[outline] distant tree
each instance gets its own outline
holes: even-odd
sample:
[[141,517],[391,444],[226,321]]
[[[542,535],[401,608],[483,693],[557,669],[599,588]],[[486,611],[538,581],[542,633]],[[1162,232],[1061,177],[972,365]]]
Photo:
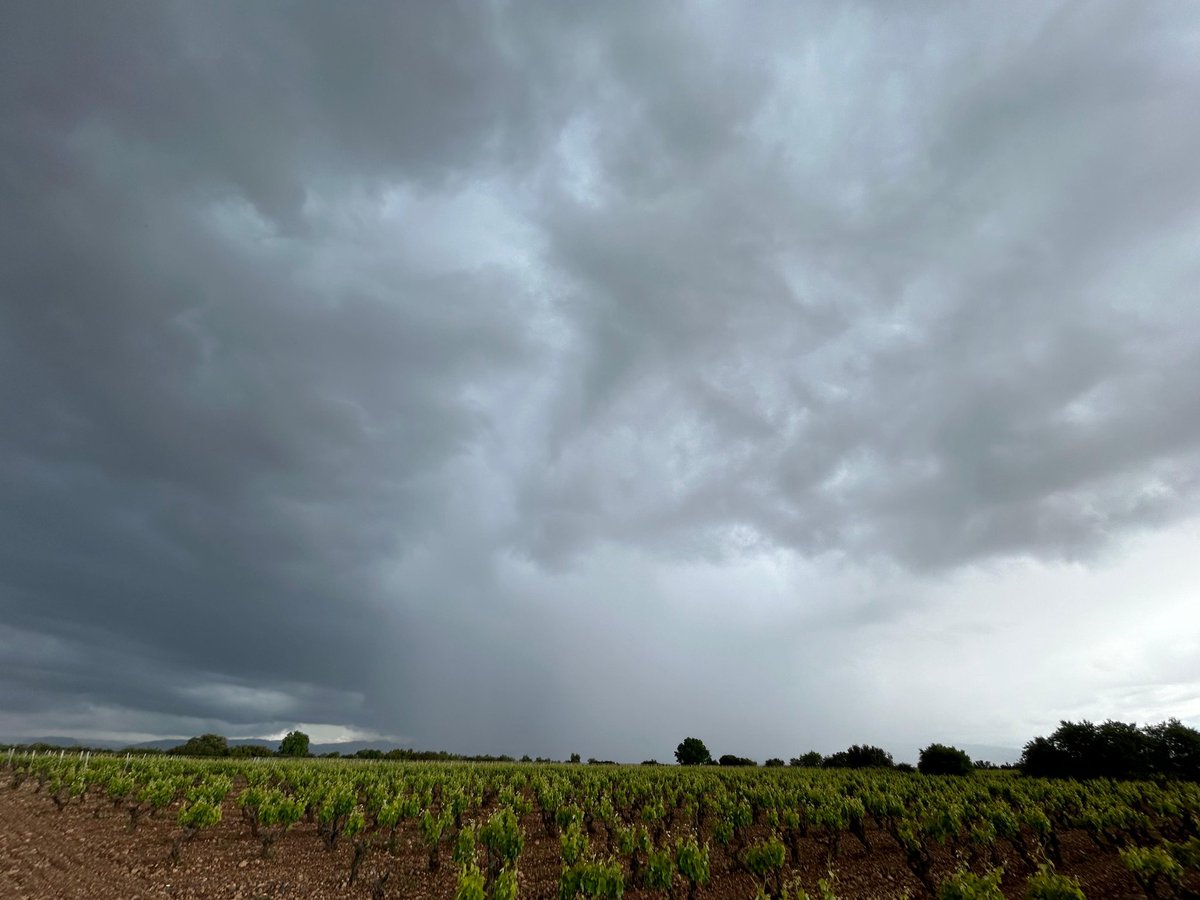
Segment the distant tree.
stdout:
[[937,743],[933,743],[920,751],[917,769],[923,774],[932,775],[969,775],[975,770],[970,758],[967,753],[954,747]]
[[230,747],[229,752],[229,756],[239,758],[269,757],[274,755],[273,751],[268,747],[261,746],[256,744],[241,744]]
[[1051,738],[1039,736],[1028,742],[1023,749],[1020,765],[1023,774],[1038,777],[1068,777],[1071,767],[1071,760],[1065,750],[1057,745]]
[[853,745],[846,750],[833,754],[822,761],[823,766],[829,768],[867,768],[872,767],[891,768],[894,764],[891,754],[879,747],[864,745]]
[[299,757],[306,757],[309,753],[310,739],[308,735],[297,730],[288,733],[281,742],[278,752],[280,756]]
[[676,761],[681,765],[706,765],[712,763],[712,758],[708,749],[700,739],[693,737],[686,737],[678,746],[675,752]]
[[646,766],[656,766],[660,765],[657,760],[653,759],[649,759],[641,762],[641,765]]
[[220,757],[229,755],[229,747],[227,739],[220,735],[210,733],[191,738],[183,744],[170,749],[168,752],[174,755],[212,757]]
[[764,764],[767,767],[781,767],[785,765],[784,761],[780,758],[768,758]]
[[1103,777],[1140,777],[1148,774],[1150,751],[1147,735],[1134,724],[1108,720],[1096,728],[1095,768]]
[[822,754],[814,750],[806,753],[799,757],[793,757],[789,762],[789,766],[800,767],[821,767],[823,760]]
[[1133,724],[1109,720],[1099,726],[1087,721],[1076,723],[1065,721],[1049,737],[1037,737],[1025,745],[1019,766],[1023,774],[1038,777],[1098,778],[1141,778],[1160,776],[1200,780],[1200,732],[1172,719],[1165,723],[1138,728]]
[[1143,728],[1147,742],[1146,755],[1148,768],[1155,773],[1193,780],[1200,781],[1200,731],[1184,725],[1177,719],[1171,719],[1166,722]]
[[581,754],[577,753],[571,753],[569,759],[570,763],[581,763]]
[[758,766],[755,760],[730,754],[725,754],[720,757],[718,761],[719,765],[724,766]]

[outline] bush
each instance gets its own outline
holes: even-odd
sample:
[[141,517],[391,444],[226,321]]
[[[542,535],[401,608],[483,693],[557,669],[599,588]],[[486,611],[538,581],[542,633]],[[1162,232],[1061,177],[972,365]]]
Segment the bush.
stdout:
[[795,767],[821,767],[823,760],[822,754],[814,750],[806,753],[799,757],[790,758],[789,765]]
[[719,765],[724,766],[757,766],[756,761],[748,758],[739,757],[731,754],[724,754],[719,759]]
[[524,839],[517,816],[510,808],[502,807],[494,812],[479,830],[479,843],[487,850],[489,883],[500,869],[515,866],[524,844]]
[[712,763],[712,758],[706,746],[700,739],[693,737],[686,737],[678,746],[675,752],[676,761],[681,765],[706,765]]
[[191,738],[183,744],[172,748],[166,752],[175,755],[207,757],[223,757],[229,755],[229,746],[226,738],[216,734],[205,734]]
[[620,862],[615,860],[582,860],[564,868],[560,876],[560,899],[567,900],[580,896],[587,898],[603,898],[603,900],[619,900],[624,894],[624,873]]
[[483,874],[471,863],[461,869],[455,894],[453,900],[485,900],[485,882]]
[[1027,886],[1027,900],[1087,900],[1081,888],[1077,879],[1062,875],[1055,872],[1052,866],[1042,865],[1035,874],[1028,879]]
[[1003,869],[998,868],[982,876],[973,874],[968,870],[959,870],[952,875],[940,886],[937,896],[938,900],[1005,900],[1000,887]]
[[894,764],[891,754],[880,748],[874,746],[858,745],[853,745],[846,750],[838,752],[824,759],[822,765],[828,768],[867,768],[872,767],[891,768]]
[[1183,878],[1184,868],[1166,846],[1145,848],[1131,847],[1119,851],[1122,861],[1149,898],[1157,896],[1157,886],[1162,881],[1174,886]]
[[269,748],[253,744],[244,744],[231,747],[229,751],[229,756],[233,758],[248,758],[269,757],[274,755],[273,751]]
[[931,775],[969,775],[975,770],[968,754],[961,750],[950,746],[934,743],[920,751],[918,769],[922,774]]
[[782,873],[786,855],[786,849],[778,837],[773,836],[768,840],[754,844],[746,848],[744,856],[745,867],[762,882],[764,888],[774,896],[778,896],[782,891]]
[[698,886],[708,883],[710,876],[710,858],[708,844],[700,847],[694,837],[690,837],[685,841],[681,838],[676,840],[675,851],[675,861],[677,870],[687,880],[689,887],[689,900],[694,900]]
[[768,758],[764,764],[767,767],[781,767],[785,765],[784,761],[780,758]]

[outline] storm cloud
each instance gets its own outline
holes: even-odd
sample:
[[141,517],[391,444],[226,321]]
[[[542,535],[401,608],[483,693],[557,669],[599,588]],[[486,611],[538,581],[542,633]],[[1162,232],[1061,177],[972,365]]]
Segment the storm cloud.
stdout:
[[940,9],[882,4],[246,4],[14,2],[0,14],[0,736],[272,735],[302,725],[317,737],[366,736],[466,752],[666,759],[682,737],[697,733],[717,752],[785,756],[872,740],[905,757],[932,740],[1015,746],[1064,717],[1200,720],[1200,564],[1191,561],[1200,531],[1200,25],[1178,4],[1034,3]]

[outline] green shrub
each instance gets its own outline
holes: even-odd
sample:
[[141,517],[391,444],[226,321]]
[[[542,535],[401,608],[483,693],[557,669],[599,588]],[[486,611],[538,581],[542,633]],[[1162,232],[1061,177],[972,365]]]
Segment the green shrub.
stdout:
[[221,820],[221,806],[207,799],[198,799],[182,805],[177,816],[177,822],[181,830],[172,843],[171,858],[173,862],[178,862],[182,844],[193,839],[196,834],[202,829],[214,826]]
[[484,887],[485,883],[484,876],[475,865],[471,864],[460,871],[454,900],[485,900],[485,892]]
[[1035,874],[1027,880],[1027,900],[1087,900],[1077,879],[1062,875],[1055,872],[1052,866],[1042,865]]
[[652,890],[666,890],[670,889],[675,870],[675,864],[670,850],[665,848],[660,850],[653,850],[648,853],[644,881],[645,887]]
[[479,841],[486,849],[488,857],[488,877],[493,880],[498,877],[502,869],[514,867],[524,845],[524,840],[517,817],[513,810],[503,806],[496,811],[480,829]]
[[229,755],[229,747],[227,739],[220,735],[210,733],[191,738],[183,744],[165,751],[169,754],[175,755],[205,757],[223,757]]
[[726,754],[721,756],[718,762],[720,766],[731,767],[748,767],[757,766],[757,762],[752,759],[741,757],[731,754]]
[[762,880],[764,889],[777,896],[782,892],[782,872],[786,854],[785,847],[778,837],[774,835],[767,840],[749,846],[745,851],[744,860],[746,868],[754,875]]
[[258,837],[262,846],[262,855],[265,859],[270,856],[274,844],[295,824],[300,820],[304,810],[303,802],[278,790],[271,790],[263,795],[257,809]]
[[818,751],[810,751],[800,756],[791,758],[788,765],[795,767],[809,767],[813,768],[822,766],[823,756]]
[[453,861],[462,868],[467,867],[475,862],[476,852],[477,833],[474,827],[468,825],[460,829],[455,841],[452,857]]
[[560,900],[572,900],[577,897],[592,898],[604,898],[604,900],[619,900],[624,894],[624,876],[621,864],[614,860],[601,861],[597,860],[581,860],[572,865],[564,867],[560,879]]
[[583,832],[577,820],[573,820],[560,837],[561,853],[564,864],[569,867],[573,865],[586,855],[588,848],[588,838]]
[[1120,851],[1121,859],[1145,893],[1150,897],[1157,896],[1157,885],[1164,881],[1172,885],[1178,884],[1184,874],[1184,868],[1166,846],[1160,846],[1149,848],[1131,847]]
[[689,897],[694,899],[698,885],[708,884],[710,874],[709,850],[707,845],[701,847],[694,836],[686,839],[677,839],[675,850],[675,860],[676,866],[680,873],[689,883]]
[[518,884],[517,869],[513,866],[500,871],[493,883],[488,895],[488,900],[517,900],[518,894]]
[[973,764],[968,754],[957,748],[941,744],[934,743],[920,751],[918,766],[918,771],[927,775],[968,775],[973,773],[974,769]]
[[1004,896],[1000,888],[1003,872],[1002,868],[997,868],[985,875],[976,875],[967,870],[959,870],[942,883],[938,892],[938,900],[1004,900]]
[[891,754],[881,748],[867,745],[853,745],[846,750],[833,754],[822,761],[822,765],[827,768],[891,768],[894,764]]
[[769,839],[749,846],[745,852],[745,863],[748,870],[757,877],[764,878],[783,867],[786,853],[784,845],[778,838],[773,836]]

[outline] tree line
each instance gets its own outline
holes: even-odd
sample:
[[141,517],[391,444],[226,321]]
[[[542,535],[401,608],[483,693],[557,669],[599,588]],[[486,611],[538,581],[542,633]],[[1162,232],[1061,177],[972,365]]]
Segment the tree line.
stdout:
[[[1025,745],[1020,762],[1015,767],[1027,776],[1082,779],[1098,778],[1129,779],[1174,778],[1200,782],[1200,732],[1174,719],[1159,724],[1142,726],[1109,720],[1103,723],[1061,721],[1059,728],[1048,737],[1038,736]],[[912,771],[914,766],[895,763],[890,752],[872,745],[853,745],[845,750],[825,756],[814,750],[789,760],[791,766],[833,768],[888,768]],[[1001,768],[983,760],[973,761],[965,751],[938,742],[921,749],[916,772],[940,775],[966,775],[978,768]],[[682,765],[756,766],[756,761],[729,753],[714,759],[702,740],[689,736],[676,748],[676,761]],[[783,766],[782,758],[767,759],[766,766]]]
[[[1098,778],[1131,779],[1174,778],[1200,782],[1200,732],[1173,718],[1163,723],[1143,726],[1110,720],[1103,723],[1062,721],[1052,735],[1036,737],[1025,745],[1019,763],[1010,767],[972,759],[964,750],[937,742],[921,749],[917,766],[894,762],[892,755],[881,747],[856,744],[827,756],[813,750],[791,759],[785,765],[816,768],[883,768],[939,775],[966,775],[978,768],[1016,768],[1027,776],[1082,779]],[[311,757],[309,735],[293,730],[283,738],[277,749],[255,744],[230,745],[228,739],[218,734],[201,734],[165,751],[131,747],[123,752],[201,757]],[[555,763],[556,759],[524,756],[519,759],[506,755],[465,755],[446,752],[397,748],[386,751],[368,747],[345,755],[333,751],[323,756],[402,761],[433,761]],[[675,758],[680,765],[757,766],[756,760],[729,753],[714,758],[702,740],[688,736],[676,747]],[[21,750],[44,751],[65,749],[47,744],[21,745]],[[772,757],[763,764],[768,767],[785,766],[783,758]],[[588,758],[589,765],[614,765],[613,761]],[[582,763],[579,753],[572,753],[568,762]],[[656,760],[646,760],[642,765],[657,765]],[[74,745],[72,752],[90,749]]]

